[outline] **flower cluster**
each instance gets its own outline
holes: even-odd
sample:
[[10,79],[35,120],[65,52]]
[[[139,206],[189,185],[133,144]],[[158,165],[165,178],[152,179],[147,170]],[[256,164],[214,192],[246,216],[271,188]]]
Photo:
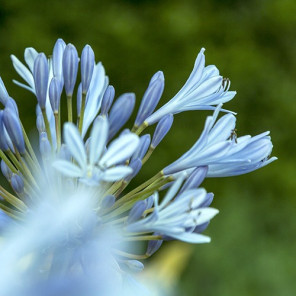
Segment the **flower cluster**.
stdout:
[[[58,38],[50,58],[32,48],[27,48],[24,55],[25,65],[17,57],[12,56],[13,66],[26,83],[13,81],[18,85],[32,92],[37,99],[36,116],[36,125],[39,135],[39,150],[32,146],[19,116],[17,104],[9,95],[0,77],[0,100],[4,108],[0,113],[0,143],[1,171],[11,185],[13,193],[0,185],[0,207],[3,212],[2,234],[5,238],[5,229],[13,225],[20,231],[24,228],[28,239],[33,242],[29,248],[23,235],[20,246],[25,245],[26,251],[17,250],[16,254],[20,254],[14,262],[28,252],[36,255],[27,268],[33,274],[41,278],[38,284],[66,282],[72,278],[79,289],[88,275],[94,281],[88,287],[97,282],[98,266],[116,265],[116,271],[120,274],[127,270],[138,271],[144,269],[141,260],[148,258],[159,249],[165,240],[179,240],[191,243],[209,243],[210,238],[201,234],[218,211],[210,207],[214,195],[199,187],[205,178],[232,176],[247,173],[262,167],[274,161],[275,157],[269,158],[272,151],[272,144],[267,132],[253,137],[249,136],[237,137],[235,131],[236,116],[231,112],[222,109],[222,104],[235,97],[235,91],[229,91],[230,81],[221,76],[215,65],[205,66],[204,48],[197,56],[193,70],[183,87],[172,99],[155,111],[164,90],[164,74],[160,71],[153,75],[143,97],[132,129],[124,128],[131,115],[135,105],[135,95],[131,93],[122,94],[115,100],[115,89],[109,82],[102,63],[96,63],[93,49],[88,44],[83,48],[80,59],[75,46]],[[214,114],[206,118],[204,129],[195,144],[177,160],[163,168],[154,176],[135,188],[130,188],[129,183],[134,178],[172,127],[174,115],[187,110],[213,110]],[[94,255],[96,248],[102,249],[101,243],[107,230],[118,234],[113,240],[107,257]],[[43,220],[35,229],[38,236],[51,224],[48,235],[38,243],[27,233],[39,219]],[[146,242],[146,252],[138,254],[133,247],[138,242]],[[143,133],[146,127],[156,124],[153,135]],[[77,82],[79,63],[81,82]],[[227,113],[218,119],[220,111]],[[85,265],[85,260],[94,262]],[[94,289],[102,289],[94,284]],[[67,111],[63,114],[62,105]],[[11,244],[7,243],[7,251]]]

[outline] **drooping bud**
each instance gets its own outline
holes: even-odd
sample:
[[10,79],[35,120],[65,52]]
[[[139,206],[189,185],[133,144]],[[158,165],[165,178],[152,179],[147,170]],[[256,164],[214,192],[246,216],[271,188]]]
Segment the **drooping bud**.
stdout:
[[61,39],[58,39],[55,44],[53,51],[52,60],[53,74],[61,83],[63,87],[64,82],[63,73],[63,63],[62,65],[63,59],[63,54],[66,47],[66,46],[65,42]]
[[163,240],[152,240],[150,241],[149,241],[147,246],[146,255],[149,256],[153,255],[161,246],[163,242]]
[[132,158],[132,160],[138,158],[141,160],[142,160],[145,155],[146,154],[151,142],[151,138],[150,134],[146,134],[140,137],[140,141],[137,149],[133,155]]
[[81,56],[81,77],[82,89],[82,93],[86,94],[88,90],[91,80],[94,68],[95,61],[95,57],[94,53],[92,49],[89,45],[86,45],[83,49]]
[[115,90],[113,86],[111,85],[109,85],[106,90],[103,97],[101,107],[101,115],[107,115],[109,111],[111,106],[114,99],[115,94]]
[[133,171],[130,175],[128,175],[125,179],[126,182],[130,182],[130,180],[136,176],[139,172],[142,166],[142,161],[138,158],[133,160],[132,160],[130,164],[129,163],[129,167],[131,167]]
[[14,146],[16,147],[20,154],[24,154],[25,152],[25,144],[22,130],[19,118],[17,116],[10,108],[5,108],[3,112],[3,122],[9,136]]
[[5,162],[2,159],[1,161],[1,170],[3,174],[6,178],[9,182],[10,181],[13,173],[12,172]]
[[151,147],[154,148],[161,142],[166,135],[170,129],[172,125],[173,121],[173,115],[171,114],[166,114],[159,122],[155,130],[151,144]]
[[13,174],[11,178],[11,185],[13,189],[16,193],[21,194],[24,192],[24,182],[22,177],[16,174]]
[[50,83],[49,90],[49,97],[51,106],[54,113],[57,113],[59,109],[60,102],[62,90],[62,83],[58,78],[54,77],[53,77]]
[[127,223],[130,224],[140,219],[146,209],[147,204],[146,203],[145,201],[141,200],[135,203],[129,213],[128,220],[127,218]]
[[66,94],[68,96],[72,96],[74,88],[76,82],[78,67],[79,60],[77,51],[74,45],[70,44],[68,44],[65,49],[63,55],[62,66],[63,64],[63,72],[64,82]]
[[186,190],[187,190],[199,187],[201,183],[202,183],[206,176],[208,171],[208,166],[200,166],[202,167],[197,167],[190,175],[182,187],[179,193],[180,194]]
[[48,64],[47,59],[44,53],[40,53],[36,58],[34,64],[34,71],[33,73],[35,85],[36,96],[41,109],[45,108],[47,92],[49,73]]
[[111,139],[127,121],[130,117],[134,107],[135,103],[135,95],[132,93],[127,93],[122,95],[117,99],[112,108],[109,115],[109,122],[110,126],[109,135],[109,139]]
[[51,146],[47,136],[46,132],[41,132],[39,138],[39,146],[40,152],[43,157],[47,157],[51,152]]

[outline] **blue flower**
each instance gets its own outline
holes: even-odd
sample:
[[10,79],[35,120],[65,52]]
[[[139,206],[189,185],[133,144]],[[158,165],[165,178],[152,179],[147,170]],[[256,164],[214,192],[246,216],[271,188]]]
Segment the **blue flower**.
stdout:
[[170,113],[174,114],[190,110],[213,110],[215,105],[218,105],[230,101],[235,96],[236,92],[234,91],[229,91],[230,84],[229,80],[224,80],[222,76],[219,75],[219,71],[216,67],[212,65],[205,67],[205,63],[204,48],[202,48],[196,59],[193,70],[185,84],[177,94],[167,103],[147,118],[145,120],[146,124],[150,125],[160,120],[165,115]]

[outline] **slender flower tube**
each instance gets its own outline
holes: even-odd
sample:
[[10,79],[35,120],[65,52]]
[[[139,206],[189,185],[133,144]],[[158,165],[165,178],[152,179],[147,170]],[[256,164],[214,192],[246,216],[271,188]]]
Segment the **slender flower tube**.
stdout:
[[47,60],[43,52],[36,57],[34,64],[34,77],[35,87],[37,99],[41,109],[45,108],[47,93],[47,92],[49,73]]

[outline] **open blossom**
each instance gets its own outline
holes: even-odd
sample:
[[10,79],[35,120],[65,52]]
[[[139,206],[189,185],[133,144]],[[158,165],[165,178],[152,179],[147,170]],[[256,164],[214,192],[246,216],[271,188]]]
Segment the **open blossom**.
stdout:
[[188,151],[177,160],[162,170],[167,175],[191,168],[202,166],[209,166],[208,176],[224,177],[228,176],[244,174],[257,169],[268,164],[276,159],[275,157],[269,159],[273,147],[268,132],[253,137],[249,136],[238,137],[234,134],[236,119],[233,114],[227,114],[222,117],[216,122],[218,114],[221,108],[220,104],[216,109],[213,116],[209,116],[206,121],[204,129],[198,140],[189,151]]
[[174,114],[190,110],[213,110],[215,105],[216,105],[230,101],[235,96],[236,92],[234,91],[229,91],[230,84],[230,80],[224,80],[215,66],[211,65],[205,67],[205,61],[204,48],[202,48],[197,57],[191,74],[185,84],[177,94],[167,103],[151,115],[144,120],[150,125],[160,120],[165,115],[170,113]]
[[[113,295],[141,295],[145,288],[138,289],[132,274],[143,270],[144,265],[142,261],[157,252],[164,240],[179,240],[191,243],[209,243],[211,238],[202,234],[218,211],[210,206],[215,195],[200,187],[205,177],[220,177],[244,174],[263,167],[277,158],[271,157],[272,147],[269,131],[253,137],[247,136],[237,137],[235,130],[236,117],[230,112],[218,119],[223,104],[235,97],[235,91],[229,91],[230,83],[221,76],[215,66],[205,66],[204,48],[198,54],[193,70],[184,86],[169,102],[155,111],[164,89],[164,74],[160,71],[153,75],[140,105],[134,125],[131,129],[125,126],[132,114],[136,98],[134,93],[125,93],[115,98],[115,89],[110,83],[101,62],[96,63],[94,53],[90,45],[85,46],[80,57],[75,46],[58,39],[53,49],[52,58],[31,48],[26,48],[24,57],[26,65],[12,55],[13,66],[26,83],[14,82],[18,85],[32,92],[36,97],[36,125],[39,135],[39,147],[33,147],[22,124],[17,105],[9,95],[0,77],[0,100],[4,107],[0,112],[0,145],[1,171],[11,186],[11,191],[0,186],[1,201],[0,229],[3,237],[0,274],[1,291],[13,296],[24,295]],[[130,181],[140,174],[142,168],[172,128],[175,114],[188,110],[214,110],[214,114],[206,118],[204,129],[196,143],[178,159],[135,188],[130,188]],[[140,254],[130,243],[147,242],[146,252]],[[145,128],[157,122],[153,135],[148,133],[141,135]],[[66,117],[61,114],[60,105],[63,99],[67,103]],[[26,257],[28,263],[20,266]],[[14,276],[18,283],[15,287]]]

